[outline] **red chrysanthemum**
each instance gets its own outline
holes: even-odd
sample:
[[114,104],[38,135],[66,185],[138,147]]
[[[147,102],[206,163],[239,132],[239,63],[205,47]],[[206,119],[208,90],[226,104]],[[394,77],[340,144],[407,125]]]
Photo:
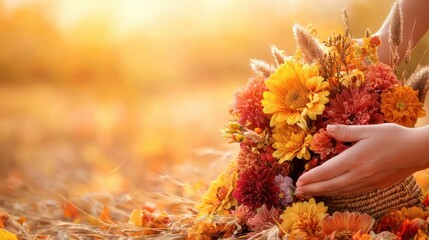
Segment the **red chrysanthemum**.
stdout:
[[289,162],[279,163],[278,161],[271,163],[271,170],[274,175],[279,175],[289,176],[291,172],[291,162]]
[[233,193],[233,197],[239,201],[240,203],[248,206],[254,209],[258,208],[265,204],[269,208],[278,204],[278,197],[279,189],[275,182],[275,176],[269,169],[265,168],[261,168],[257,170],[251,170],[251,169],[241,173],[237,182],[237,186]]
[[264,128],[269,122],[269,120],[263,111],[263,107],[261,101],[263,98],[263,94],[267,89],[265,85],[264,78],[261,74],[256,77],[249,79],[245,87],[239,90],[235,94],[235,102],[231,105],[232,113],[238,116],[238,121],[241,125],[246,126],[253,130],[253,129],[258,128]]
[[382,63],[377,63],[379,64],[370,65],[365,75],[365,85],[368,89],[368,90],[373,92],[378,93],[384,92],[391,88],[394,85],[399,83],[399,82],[391,67],[387,65]]
[[337,140],[330,135],[329,135],[325,129],[320,129],[319,132],[313,135],[313,139],[310,145],[310,150],[314,151],[316,153],[320,154],[320,158],[322,161],[330,158],[340,153],[346,149],[348,147],[341,142]]
[[379,95],[375,93],[369,93],[366,88],[346,88],[340,93],[336,94],[334,98],[331,98],[323,116],[326,124],[335,124],[358,125],[374,124],[383,122],[383,115],[379,112],[380,108],[380,104],[378,101]]

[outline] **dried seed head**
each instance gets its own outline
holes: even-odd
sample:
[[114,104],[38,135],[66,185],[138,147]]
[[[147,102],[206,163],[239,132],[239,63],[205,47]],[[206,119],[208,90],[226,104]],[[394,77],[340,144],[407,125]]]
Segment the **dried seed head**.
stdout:
[[269,77],[271,73],[273,73],[275,70],[273,66],[261,60],[255,59],[251,59],[250,63],[251,69],[257,74],[263,73],[261,74],[263,74],[265,78]]
[[407,49],[405,53],[404,59],[404,63],[407,64],[410,62],[411,58],[411,54],[414,49],[413,45],[415,44],[413,42],[411,38],[408,43],[408,45]]
[[365,37],[368,38],[370,38],[372,35],[371,31],[367,28],[365,33]]
[[429,89],[429,66],[425,66],[420,68],[414,72],[408,80],[406,84],[407,85],[411,87],[415,90],[418,90],[418,96],[419,100],[423,103],[425,101],[426,95]]
[[350,35],[351,34],[350,31],[350,23],[348,15],[346,9],[343,9],[343,15],[342,17],[343,23],[346,29],[345,30],[346,35]]
[[321,45],[316,38],[309,33],[305,28],[297,24],[295,24],[293,28],[295,40],[296,40],[298,48],[304,55],[304,61],[308,63],[310,63],[314,61],[322,59],[324,55],[324,53]]
[[399,1],[396,1],[394,5],[392,10],[390,26],[389,33],[389,37],[390,43],[394,46],[399,46],[402,41],[403,25],[403,19],[402,10],[399,5]]
[[284,51],[278,49],[276,46],[272,45],[271,48],[271,52],[278,66],[284,63],[285,57]]

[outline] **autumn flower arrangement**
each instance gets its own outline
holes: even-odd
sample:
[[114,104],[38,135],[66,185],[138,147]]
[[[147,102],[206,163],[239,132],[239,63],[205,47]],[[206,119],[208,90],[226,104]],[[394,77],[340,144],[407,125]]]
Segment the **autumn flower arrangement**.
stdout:
[[294,55],[288,55],[274,46],[271,50],[275,60],[275,66],[259,60],[251,60],[251,67],[255,73],[244,86],[235,93],[230,109],[231,120],[222,130],[224,136],[241,147],[237,157],[217,179],[211,183],[209,189],[196,206],[198,217],[188,235],[189,239],[209,239],[213,237],[246,237],[257,239],[404,239],[416,237],[428,240],[428,212],[416,207],[391,210],[377,221],[371,216],[364,213],[343,211],[330,214],[325,203],[294,194],[296,178],[304,172],[314,168],[350,147],[354,143],[337,141],[325,131],[328,124],[364,125],[369,124],[393,123],[412,128],[419,117],[426,116],[423,107],[424,97],[428,89],[429,67],[421,68],[407,80],[396,77],[398,36],[401,31],[401,11],[396,3],[394,10],[398,13],[391,30],[392,65],[387,65],[379,62],[376,48],[382,44],[379,38],[368,32],[359,43],[351,37],[347,15],[344,11],[345,33],[333,36],[323,43],[317,41],[315,28],[295,25],[293,29],[298,48]]

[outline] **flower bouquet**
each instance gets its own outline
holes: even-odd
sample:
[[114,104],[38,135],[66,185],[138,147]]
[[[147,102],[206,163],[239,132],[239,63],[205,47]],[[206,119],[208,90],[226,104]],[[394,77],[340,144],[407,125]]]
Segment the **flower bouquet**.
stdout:
[[[429,68],[421,68],[407,80],[396,78],[396,68],[398,63],[396,49],[399,44],[393,35],[390,42],[393,55],[392,66],[380,63],[377,54],[377,47],[382,44],[379,38],[368,31],[361,44],[351,37],[346,11],[344,13],[345,33],[333,36],[323,43],[317,41],[315,28],[295,25],[293,29],[298,48],[295,54],[288,56],[274,46],[271,50],[276,64],[272,65],[259,60],[251,60],[251,66],[256,75],[235,93],[235,98],[230,107],[231,121],[222,131],[224,136],[241,146],[237,157],[219,177],[211,183],[208,190],[196,206],[199,217],[192,227],[188,237],[192,239],[203,239],[213,237],[248,237],[256,239],[325,239],[389,239],[426,236],[427,225],[425,221],[429,213],[418,207],[421,203],[421,193],[412,176],[397,185],[364,194],[344,197],[329,197],[317,199],[294,195],[295,182],[302,173],[318,166],[354,144],[350,142],[341,142],[331,137],[325,129],[328,124],[364,125],[369,124],[394,123],[413,128],[418,118],[424,116],[423,102],[428,88],[427,79]],[[394,31],[401,33],[401,12],[397,4],[394,9],[398,18]]]

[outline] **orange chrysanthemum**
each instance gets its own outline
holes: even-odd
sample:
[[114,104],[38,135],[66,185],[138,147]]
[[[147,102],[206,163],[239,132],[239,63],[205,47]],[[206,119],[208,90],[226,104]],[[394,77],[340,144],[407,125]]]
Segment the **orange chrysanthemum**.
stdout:
[[409,127],[413,127],[417,121],[417,118],[422,117],[426,115],[425,111],[423,107],[423,103],[419,102],[417,95],[417,91],[408,86],[402,86],[398,87],[395,87],[388,91],[381,94],[381,111],[385,117],[385,121],[399,124],[403,126]]
[[309,149],[315,152],[315,153],[320,154],[320,158],[322,161],[330,158],[338,154],[347,149],[347,146],[343,143],[334,138],[329,134],[328,134],[326,130],[322,128],[317,133],[313,135],[313,140],[310,145]]
[[286,122],[291,125],[303,120],[306,115],[313,120],[324,111],[325,105],[328,101],[329,90],[327,92],[328,83],[319,74],[319,68],[317,63],[309,65],[291,61],[286,61],[280,66],[276,72],[272,74],[266,82],[268,91],[264,92],[262,103],[264,107],[263,111],[267,114],[272,114],[270,125],[273,126],[280,123]]
[[[362,214],[355,212],[349,213],[351,212],[336,212],[331,216],[325,217],[322,223],[323,232],[327,235],[331,235],[331,239],[337,236],[347,237],[347,239],[351,239],[354,234],[358,233],[365,234],[369,232],[374,225],[375,221],[372,217],[366,214]],[[340,239],[346,239],[345,237]]]
[[269,120],[263,111],[263,107],[261,103],[262,97],[263,99],[263,94],[266,90],[264,79],[263,75],[259,75],[249,80],[244,88],[239,90],[235,94],[235,100],[231,107],[233,113],[237,115],[237,120],[242,126],[246,126],[253,130],[253,129],[258,128],[263,128],[268,124]]

